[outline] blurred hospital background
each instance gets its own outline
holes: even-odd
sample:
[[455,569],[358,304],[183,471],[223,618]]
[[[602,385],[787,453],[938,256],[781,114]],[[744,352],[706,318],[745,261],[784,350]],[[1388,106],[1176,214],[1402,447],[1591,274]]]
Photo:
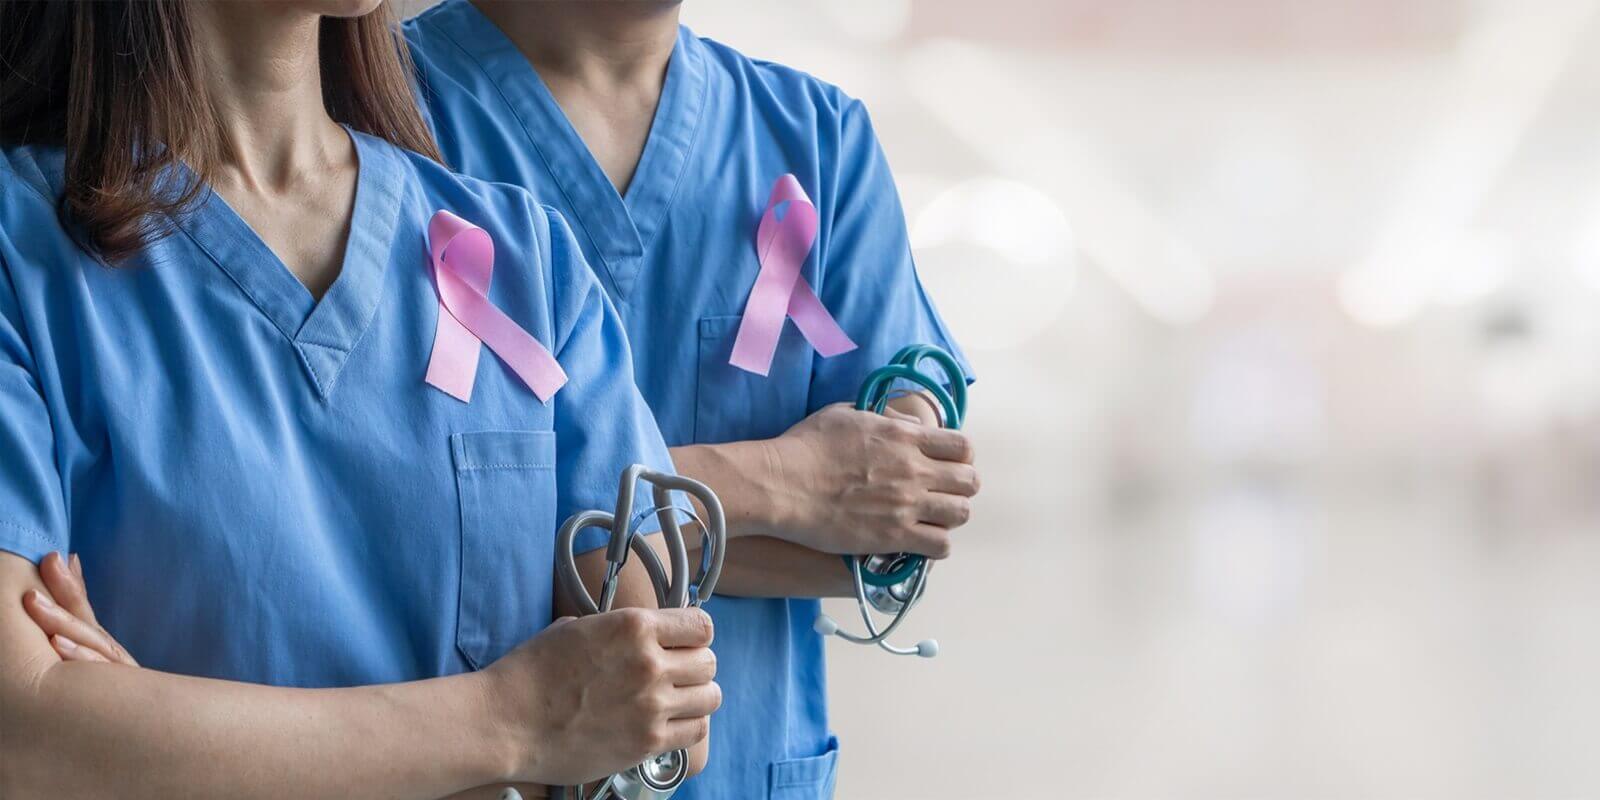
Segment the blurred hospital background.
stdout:
[[842,744],[840,799],[1301,800],[1575,800],[1600,797],[1600,429],[1600,17],[1590,0],[688,0],[685,23],[752,55],[802,68],[866,100],[898,176],[923,279],[979,369],[971,424],[987,479],[975,518],[906,627],[908,639],[937,636],[944,652],[932,662],[831,643],[833,715]]

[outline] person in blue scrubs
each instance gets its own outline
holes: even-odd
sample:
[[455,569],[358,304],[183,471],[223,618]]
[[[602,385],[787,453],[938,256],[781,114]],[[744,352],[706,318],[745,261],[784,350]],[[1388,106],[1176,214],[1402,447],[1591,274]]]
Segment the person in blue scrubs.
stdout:
[[[671,469],[667,450],[635,383],[626,332],[567,223],[520,188],[458,176],[419,151],[433,148],[410,97],[389,12],[370,0],[296,2],[63,4],[10,2],[0,14],[0,412],[0,797],[437,797],[499,781],[577,782],[699,740],[718,701],[708,619],[699,611],[622,611],[553,626],[552,544],[558,522],[577,509],[610,507],[626,464]],[[481,349],[469,402],[423,382],[443,312],[428,260],[429,221],[442,209],[484,229],[496,247],[489,300],[554,356],[567,382],[543,400],[488,346]],[[144,669],[112,668],[72,654],[112,635]],[[64,591],[68,549],[81,555],[81,581],[101,604],[98,622],[80,592]],[[623,591],[636,603],[654,597],[637,569]]]
[[[730,508],[729,569],[711,603],[725,704],[712,721],[712,763],[678,795],[696,800],[794,800],[832,796],[838,748],[827,719],[824,640],[811,629],[823,596],[849,596],[850,578],[837,554],[909,551],[947,557],[951,531],[966,522],[979,480],[964,436],[836,406],[854,396],[863,377],[909,343],[932,343],[960,353],[917,279],[898,195],[864,106],[839,89],[802,72],[755,59],[680,27],[675,3],[500,3],[447,0],[407,23],[407,35],[420,75],[420,94],[448,164],[469,174],[525,187],[570,219],[578,242],[620,314],[636,353],[635,375],[682,472],[708,482]],[[792,173],[819,210],[819,230],[802,273],[858,349],[823,358],[792,325],[785,327],[768,375],[750,373],[729,364],[736,332],[758,270],[755,230],[776,180]],[[913,396],[898,408],[926,421],[926,405]]]

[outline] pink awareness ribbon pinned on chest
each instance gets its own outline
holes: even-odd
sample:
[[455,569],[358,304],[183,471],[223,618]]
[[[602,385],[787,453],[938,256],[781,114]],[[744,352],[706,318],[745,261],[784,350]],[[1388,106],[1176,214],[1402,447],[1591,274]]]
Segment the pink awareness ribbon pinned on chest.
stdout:
[[425,382],[464,402],[471,401],[481,346],[488,346],[543,402],[547,402],[568,380],[563,368],[546,347],[492,303],[487,296],[493,271],[494,248],[492,239],[485,230],[441,209],[430,220],[428,233],[432,270],[440,302],[436,333]]
[[[768,375],[785,320],[789,318],[820,355],[828,358],[857,348],[800,273],[815,240],[819,214],[793,174],[786,174],[777,180],[757,229],[756,246],[760,268],[740,322],[729,364],[762,377]],[[786,203],[785,213],[780,220],[777,209]]]

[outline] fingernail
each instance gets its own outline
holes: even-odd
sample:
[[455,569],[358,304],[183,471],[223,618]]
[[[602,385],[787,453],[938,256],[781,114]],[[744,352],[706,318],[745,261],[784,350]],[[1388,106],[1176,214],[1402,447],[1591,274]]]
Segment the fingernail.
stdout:
[[57,634],[54,638],[58,646],[62,649],[68,651],[74,651],[78,649],[77,643],[65,636]]
[[42,607],[52,609],[56,607],[53,601],[44,593],[37,590],[30,590],[30,593],[33,597],[36,603]]

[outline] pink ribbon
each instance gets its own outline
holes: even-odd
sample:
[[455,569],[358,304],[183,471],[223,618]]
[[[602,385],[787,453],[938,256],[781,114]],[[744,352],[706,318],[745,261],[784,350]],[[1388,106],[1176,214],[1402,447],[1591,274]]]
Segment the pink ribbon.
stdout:
[[[800,273],[815,240],[818,222],[816,209],[793,174],[786,174],[777,180],[757,229],[756,244],[760,268],[742,317],[729,363],[743,370],[764,376],[768,375],[786,317],[791,320],[819,354],[828,358],[857,348]],[[779,205],[788,204],[782,219],[777,215]]]
[[428,232],[432,269],[440,301],[437,330],[425,380],[429,384],[462,401],[471,402],[481,345],[488,345],[544,403],[568,380],[562,368],[546,347],[492,303],[487,296],[493,270],[494,246],[488,232],[442,209],[431,218]]

